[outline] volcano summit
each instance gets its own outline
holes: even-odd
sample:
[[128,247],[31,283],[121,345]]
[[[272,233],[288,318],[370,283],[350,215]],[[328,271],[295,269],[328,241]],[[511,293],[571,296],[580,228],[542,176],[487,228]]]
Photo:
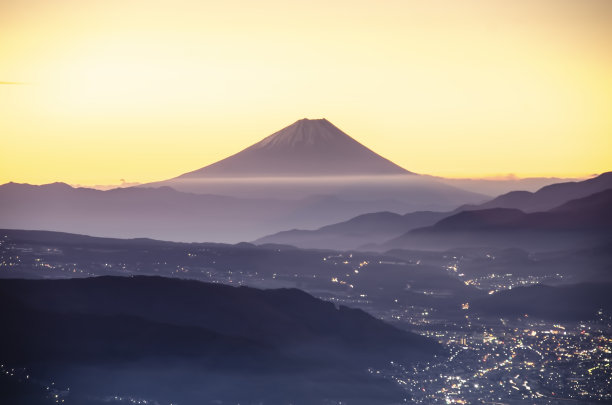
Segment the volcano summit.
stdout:
[[370,150],[343,132],[326,119],[301,119],[236,154],[203,168],[181,175],[176,179],[223,177],[279,177],[294,176],[298,177],[321,176],[348,176],[413,174]]
[[[403,212],[422,209],[451,209],[467,202],[483,202],[483,196],[443,184],[428,176],[424,176],[408,171],[364,146],[325,119],[305,119],[297,121],[239,152],[212,164],[167,180],[144,185],[150,187],[168,186],[179,191],[201,194],[212,194],[244,198],[258,198],[297,199],[325,196],[353,202],[366,200],[373,211],[386,210]],[[327,210],[320,206],[316,211],[322,212]],[[375,199],[380,203],[370,205]]]

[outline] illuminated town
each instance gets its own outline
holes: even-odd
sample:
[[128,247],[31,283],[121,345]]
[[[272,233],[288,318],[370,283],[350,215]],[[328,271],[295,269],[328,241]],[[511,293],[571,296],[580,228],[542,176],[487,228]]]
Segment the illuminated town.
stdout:
[[[481,316],[472,310],[467,299],[457,298],[451,312],[438,307],[408,301],[401,291],[407,289],[434,303],[448,294],[445,290],[428,287],[426,280],[416,278],[391,298],[384,295],[389,286],[373,288],[367,284],[367,276],[374,271],[418,270],[424,264],[417,260],[404,260],[364,254],[311,252],[318,265],[309,267],[311,272],[292,272],[280,267],[268,271],[250,270],[245,265],[236,265],[234,270],[227,268],[227,258],[222,248],[211,246],[166,252],[167,261],[142,262],[140,257],[115,261],[109,254],[104,262],[77,259],[66,261],[67,254],[60,247],[25,245],[5,238],[0,241],[2,278],[17,274],[50,278],[83,277],[110,274],[157,274],[234,285],[245,285],[261,287],[300,287],[318,297],[337,304],[362,308],[379,318],[436,340],[445,347],[447,354],[432,362],[406,365],[391,360],[386,368],[368,370],[373,376],[392,380],[406,391],[406,401],[426,404],[517,403],[552,404],[576,401],[583,403],[612,402],[612,318],[608,312],[599,310],[592,319],[570,322],[554,322],[525,316],[514,318],[497,318]],[[458,283],[486,295],[528,284],[564,279],[562,274],[516,278],[510,275],[468,278],[461,270],[461,260],[441,257],[439,263],[440,272],[456,279]],[[60,393],[51,391],[58,403],[69,398],[69,392],[65,390]],[[267,254],[283,255],[288,252],[280,249]],[[128,399],[118,397],[109,402],[123,403]]]

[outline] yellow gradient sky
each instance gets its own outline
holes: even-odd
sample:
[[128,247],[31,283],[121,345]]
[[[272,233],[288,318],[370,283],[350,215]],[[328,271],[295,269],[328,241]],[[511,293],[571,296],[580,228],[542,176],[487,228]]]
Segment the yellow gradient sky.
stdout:
[[360,142],[411,171],[455,177],[496,175],[500,174],[574,176],[612,170],[612,0],[356,1],[239,1],[21,0],[0,1],[0,183],[11,181],[38,183],[57,181],[84,184],[115,184],[122,180],[142,182],[165,179],[203,166],[240,150],[300,118],[326,118]]

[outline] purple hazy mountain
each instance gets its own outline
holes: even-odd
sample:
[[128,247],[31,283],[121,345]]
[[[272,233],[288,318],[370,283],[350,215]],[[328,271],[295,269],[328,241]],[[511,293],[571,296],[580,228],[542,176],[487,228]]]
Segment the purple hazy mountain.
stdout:
[[243,198],[206,194],[195,194],[180,192],[168,187],[150,188],[143,187],[121,188],[105,191],[82,188],[74,188],[64,183],[56,183],[39,186],[24,184],[8,183],[0,186],[0,227],[22,229],[41,229],[115,237],[147,237],[177,241],[209,241],[236,242],[254,239],[262,235],[293,227],[314,224],[319,226],[378,208],[382,205],[393,210],[399,210],[404,205],[398,202],[372,201],[351,201],[328,196],[316,196],[295,200]]
[[410,213],[403,215],[385,211],[360,215],[347,221],[325,226],[315,230],[304,230],[296,229],[280,232],[262,237],[253,242],[257,244],[286,244],[301,248],[335,249],[340,250],[354,250],[366,245],[381,243],[414,229],[432,225],[444,217],[451,215],[451,213],[424,211]]
[[515,208],[491,208],[469,211],[463,211],[440,220],[432,226],[412,230],[383,244],[383,249],[396,248],[407,248],[447,249],[457,247],[516,247],[534,250],[556,250],[606,245],[612,242],[612,188],[578,199],[572,200],[547,211],[527,213]]
[[325,119],[301,119],[236,154],[205,167],[182,175],[177,178],[244,177],[326,176],[385,175],[409,174],[411,173],[372,151],[349,136]]
[[[293,229],[258,238],[255,243],[268,243],[287,244],[302,248],[369,249],[374,245],[390,240],[414,229],[434,225],[438,221],[449,229],[467,228],[474,229],[505,224],[528,213],[548,210],[554,207],[551,211],[555,212],[589,201],[594,204],[599,203],[598,199],[582,199],[599,192],[601,199],[607,195],[601,192],[612,187],[612,172],[607,172],[593,178],[578,182],[565,182],[543,187],[535,192],[517,191],[504,194],[480,205],[462,206],[454,210],[445,212],[414,212],[403,215],[389,212],[379,212],[364,214],[339,223],[332,224],[313,230]],[[570,218],[582,218],[601,208],[593,206],[574,210]],[[528,216],[530,222],[548,217],[544,216]],[[555,218],[558,224],[567,224],[566,219]],[[596,218],[595,222],[602,222],[605,218]],[[439,221],[446,217],[450,217],[445,221]],[[564,204],[574,200],[571,205]]]
[[533,212],[549,210],[571,200],[578,199],[612,188],[612,172],[606,172],[587,180],[576,182],[566,182],[554,184],[543,187],[536,192],[520,191],[514,191],[501,195],[490,201],[476,206],[466,206],[460,208],[462,209],[470,209],[509,208],[518,209],[525,212]]

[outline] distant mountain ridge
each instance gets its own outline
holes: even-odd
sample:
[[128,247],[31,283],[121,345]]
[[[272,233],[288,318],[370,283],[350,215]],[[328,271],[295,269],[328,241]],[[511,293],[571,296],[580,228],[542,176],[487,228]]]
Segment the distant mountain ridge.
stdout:
[[328,225],[315,230],[302,230],[296,229],[265,236],[254,241],[255,244],[276,243],[283,243],[292,245],[302,248],[313,248],[347,250],[356,249],[364,244],[381,243],[393,237],[412,229],[430,225],[450,214],[441,212],[420,211],[402,215],[390,212],[380,212],[361,215],[344,222]]
[[612,240],[612,188],[582,198],[569,201],[548,211],[527,213],[514,208],[492,208],[463,211],[443,219],[431,226],[412,230],[381,245],[381,249],[385,250],[393,248],[434,248],[443,249],[472,246],[518,247],[528,249],[558,249],[576,247],[586,247],[606,244]]
[[516,178],[509,176],[510,177],[492,178],[454,178],[434,177],[439,181],[466,190],[485,194],[494,197],[514,191],[519,190],[534,192],[546,186],[553,184],[571,182],[577,182],[585,180],[590,176],[564,178],[566,177],[536,177]]
[[84,188],[74,188],[64,183],[59,183],[37,186],[26,184],[8,183],[0,186],[0,227],[8,228],[50,230],[113,237],[147,237],[177,241],[191,241],[237,242],[253,239],[262,234],[274,232],[291,227],[313,224],[321,225],[384,206],[388,209],[397,210],[404,206],[400,201],[357,201],[322,195],[295,200],[287,200],[275,198],[241,198],[219,195],[180,192],[168,187],[151,188],[143,187],[121,188],[104,191]]
[[[275,243],[288,244],[303,248],[333,248],[342,250],[359,249],[376,249],[375,245],[389,241],[417,228],[433,226],[447,227],[447,229],[460,228],[465,231],[498,225],[504,225],[523,217],[525,213],[533,213],[536,208],[543,207],[554,212],[573,209],[573,216],[578,216],[580,209],[588,212],[591,208],[584,206],[578,208],[577,204],[584,204],[588,201],[597,205],[597,198],[584,201],[580,199],[612,188],[612,172],[606,172],[594,178],[579,182],[560,183],[544,187],[534,193],[523,191],[517,191],[505,194],[479,205],[465,205],[448,212],[413,212],[403,215],[387,212],[380,212],[361,215],[344,222],[329,225],[313,230],[302,230],[296,229],[265,236],[255,240],[255,243]],[[544,221],[545,215],[529,216],[527,221]],[[579,200],[567,206],[563,205],[575,199]],[[605,199],[607,194],[603,193],[599,198]],[[596,209],[604,209],[599,205]],[[470,215],[470,211],[476,212]]]
[[381,175],[411,174],[412,173],[377,154],[359,143],[325,119],[308,119],[304,118],[276,132],[253,145],[227,158],[197,170],[181,175],[178,179],[185,179],[205,177],[274,177],[297,176],[307,177],[314,176]]
[[493,208],[469,211],[464,211],[441,220],[431,227],[418,229],[414,232],[429,230],[450,230],[457,231],[501,228],[506,229],[518,228],[525,229],[589,229],[612,228],[612,188],[578,199],[574,199],[547,211],[541,212],[526,213],[518,209],[506,208]]
[[469,205],[460,207],[461,210],[474,209],[499,208],[514,208],[526,212],[546,211],[553,208],[570,200],[581,198],[608,189],[612,188],[612,172],[606,172],[587,180],[576,182],[566,182],[553,184],[543,187],[536,192],[520,191],[513,191],[499,196],[488,202],[478,205]]

